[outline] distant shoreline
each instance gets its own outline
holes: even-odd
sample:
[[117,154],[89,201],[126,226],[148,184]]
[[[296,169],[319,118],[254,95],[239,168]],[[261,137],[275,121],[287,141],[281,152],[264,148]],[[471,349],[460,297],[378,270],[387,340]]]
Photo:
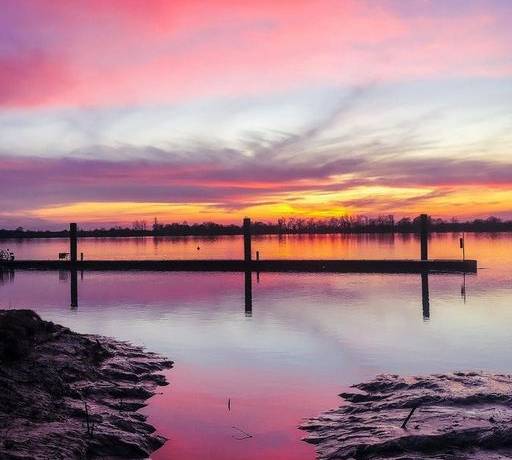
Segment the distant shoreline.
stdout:
[[[412,234],[420,232],[422,215],[414,218],[406,217],[396,221],[392,215],[369,218],[364,216],[345,216],[319,219],[309,218],[281,218],[274,222],[253,221],[250,225],[250,231],[252,235],[291,235],[344,234]],[[109,228],[99,228],[86,230],[78,228],[78,237],[161,237],[168,236],[183,237],[190,236],[207,237],[244,235],[244,225],[226,224],[220,224],[213,222],[194,223],[190,224],[186,222],[165,224],[159,223],[156,218],[151,226],[144,220],[137,220],[129,227],[116,226]],[[464,232],[487,233],[512,232],[512,220],[505,221],[497,217],[491,216],[485,219],[478,219],[460,222],[455,219],[447,220],[426,216],[429,233],[460,233]],[[57,231],[27,230],[21,227],[14,229],[0,229],[0,239],[59,238],[69,238],[69,229]]]
[[[79,238],[140,238],[153,237],[157,238],[174,237],[182,238],[186,237],[205,238],[212,238],[228,236],[242,236],[243,232],[235,233],[218,233],[206,234],[202,233],[174,234],[155,234],[151,232],[138,233],[99,233],[95,231],[81,231],[77,233]],[[309,232],[253,233],[253,236],[286,236],[290,235],[303,236],[330,235],[413,235],[419,233],[416,231],[367,231],[343,231]],[[46,239],[69,238],[69,231],[47,232],[22,232],[0,231],[0,240],[15,239]],[[431,229],[430,233],[444,234],[449,233],[462,233],[483,234],[512,233],[512,228],[507,229],[479,230],[447,230]]]

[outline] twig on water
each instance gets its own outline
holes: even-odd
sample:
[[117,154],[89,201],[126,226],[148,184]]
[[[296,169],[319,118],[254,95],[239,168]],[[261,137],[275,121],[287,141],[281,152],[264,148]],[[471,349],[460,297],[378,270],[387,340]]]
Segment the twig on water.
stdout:
[[242,440],[246,439],[253,438],[253,435],[250,434],[239,428],[235,426],[231,427],[244,435],[240,437],[238,436],[233,435],[232,437],[237,440]]
[[413,406],[410,412],[404,421],[401,426],[402,429],[405,429],[408,422],[417,408],[421,405],[420,404],[416,404],[418,405]]

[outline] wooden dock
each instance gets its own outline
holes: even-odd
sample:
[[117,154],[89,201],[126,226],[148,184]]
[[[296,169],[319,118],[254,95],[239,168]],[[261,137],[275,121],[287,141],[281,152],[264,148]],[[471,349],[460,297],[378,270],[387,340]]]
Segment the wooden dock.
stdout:
[[77,223],[71,223],[69,232],[70,240],[70,252],[59,254],[65,256],[69,255],[69,260],[0,260],[0,268],[11,269],[59,270],[82,271],[88,270],[103,271],[120,271],[133,270],[148,271],[257,272],[320,272],[355,273],[477,273],[477,260],[428,259],[428,216],[424,213],[420,218],[420,251],[421,259],[402,260],[390,259],[381,260],[337,259],[320,260],[312,259],[307,260],[291,259],[260,259],[260,253],[256,250],[256,259],[251,258],[253,254],[251,240],[251,220],[247,217],[243,222],[244,259],[240,260],[225,259],[221,260],[95,260],[83,260],[83,253],[78,260],[77,237]]
[[427,273],[431,272],[452,273],[477,273],[477,260],[454,260],[440,259],[418,260],[346,260],[342,259],[320,260],[288,260],[276,259],[274,260],[253,260],[249,261],[241,260],[87,260],[74,262],[57,260],[28,260],[0,261],[0,268],[10,269],[53,270],[104,271],[178,271],[211,272],[243,272],[247,271],[262,272],[321,272],[344,273]]

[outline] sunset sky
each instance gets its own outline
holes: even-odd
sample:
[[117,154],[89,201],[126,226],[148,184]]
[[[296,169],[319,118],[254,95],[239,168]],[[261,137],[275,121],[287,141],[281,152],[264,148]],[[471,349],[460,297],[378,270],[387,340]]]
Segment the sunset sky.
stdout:
[[0,227],[59,228],[71,220],[90,227],[130,223],[135,220],[239,222],[245,214],[256,220],[273,220],[280,216],[413,215],[424,212],[443,217],[476,217],[492,215],[512,218],[512,0],[423,0],[165,0],[0,0]]

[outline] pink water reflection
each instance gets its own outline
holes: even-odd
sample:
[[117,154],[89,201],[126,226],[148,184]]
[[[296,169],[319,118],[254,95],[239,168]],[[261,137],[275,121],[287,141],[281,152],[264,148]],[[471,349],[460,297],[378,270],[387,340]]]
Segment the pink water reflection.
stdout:
[[[466,277],[467,299],[461,296],[462,275],[429,276],[429,319],[424,318],[421,277],[416,275],[298,274],[262,273],[258,284],[253,274],[252,317],[245,316],[244,275],[240,273],[86,272],[78,282],[78,309],[70,309],[70,281],[68,273],[28,271],[6,274],[0,285],[0,308],[33,307],[44,317],[82,332],[103,334],[138,343],[175,360],[177,366],[167,373],[170,384],[143,409],[158,431],[169,438],[169,442],[154,455],[153,459],[314,459],[314,448],[300,441],[302,434],[297,428],[303,418],[315,415],[338,404],[338,394],[351,384],[371,377],[380,372],[396,372],[410,374],[466,369],[485,369],[509,372],[512,367],[510,324],[512,320],[512,236],[504,235],[468,235],[468,254],[479,259],[482,268],[477,275]],[[347,247],[366,247],[369,253],[406,256],[418,248],[414,238],[395,238],[392,242],[356,237]],[[434,236],[431,254],[449,257],[459,253],[457,235]],[[302,254],[322,254],[331,243],[302,239]],[[235,425],[253,435],[251,439],[235,440]],[[232,411],[227,410],[227,398],[232,399]]]
[[[201,458],[219,460],[234,458],[255,459],[267,458],[278,459],[310,459],[314,457],[312,447],[300,441],[302,433],[294,428],[306,414],[313,415],[319,406],[327,408],[336,403],[336,396],[329,392],[329,384],[323,388],[321,383],[308,382],[299,387],[290,374],[277,371],[273,377],[279,379],[280,385],[267,385],[268,377],[259,368],[251,369],[224,368],[217,374],[213,368],[208,375],[180,365],[178,370],[169,372],[168,377],[172,383],[172,388],[154,399],[148,409],[152,422],[163,429],[162,433],[170,438],[168,443],[151,457],[155,459],[180,458],[185,460]],[[241,440],[245,435],[234,427],[238,427],[254,437]],[[231,411],[227,406],[227,399],[231,397]]]

